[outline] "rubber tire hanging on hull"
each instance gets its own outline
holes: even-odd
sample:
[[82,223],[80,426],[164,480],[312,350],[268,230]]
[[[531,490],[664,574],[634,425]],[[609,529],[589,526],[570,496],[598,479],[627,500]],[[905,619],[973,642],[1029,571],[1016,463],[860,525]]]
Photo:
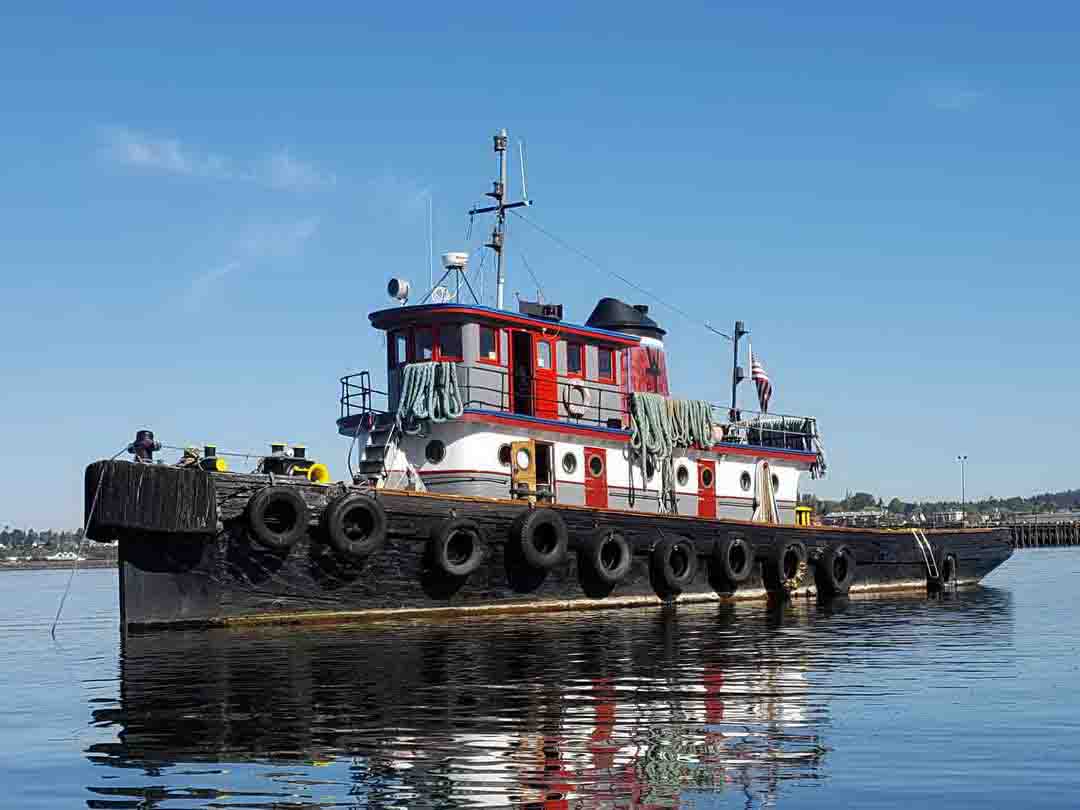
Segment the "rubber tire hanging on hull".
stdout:
[[350,493],[334,499],[328,503],[321,517],[321,528],[329,545],[340,553],[357,558],[365,558],[381,550],[387,539],[387,516],[381,504],[373,498],[356,493]]
[[629,573],[632,563],[632,553],[628,543],[622,534],[612,529],[599,529],[585,540],[579,552],[582,568],[587,570],[599,581],[606,585],[615,586]]
[[803,584],[803,575],[805,574],[808,557],[806,546],[800,541],[791,541],[780,544],[776,552],[766,559],[764,569],[764,578],[767,589],[776,593],[785,594],[790,594]]
[[275,551],[284,551],[289,549],[306,533],[309,515],[308,507],[295,487],[279,485],[271,485],[258,490],[246,506],[246,516],[248,529],[252,536],[260,545]]
[[485,544],[481,529],[475,521],[462,518],[451,518],[434,526],[429,542],[429,551],[432,563],[445,574],[457,578],[463,578],[474,572],[484,562]]
[[650,558],[650,571],[654,590],[661,599],[668,601],[679,595],[691,585],[697,573],[698,560],[695,546],[689,538],[677,535],[669,535],[660,540],[653,549]]
[[753,547],[747,539],[737,534],[730,534],[717,540],[714,545],[711,563],[717,587],[732,593],[737,587],[748,579],[753,571],[755,560]]
[[561,516],[552,509],[542,508],[525,510],[511,525],[511,539],[518,546],[525,561],[530,567],[540,570],[548,570],[562,563],[566,556],[568,541],[568,530]]
[[932,578],[928,578],[928,584],[931,589],[940,590],[949,586],[957,584],[958,574],[958,561],[954,554],[949,553],[939,557],[938,569],[939,575],[936,579]]
[[815,565],[815,582],[819,594],[827,597],[842,596],[848,593],[853,582],[857,563],[854,554],[847,545],[826,548]]

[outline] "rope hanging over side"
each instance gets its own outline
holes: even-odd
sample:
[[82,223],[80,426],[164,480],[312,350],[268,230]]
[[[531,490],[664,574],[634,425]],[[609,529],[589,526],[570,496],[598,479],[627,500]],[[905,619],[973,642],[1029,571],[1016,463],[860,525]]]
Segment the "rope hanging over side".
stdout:
[[398,406],[395,418],[395,425],[402,432],[409,435],[419,434],[426,424],[443,422],[459,418],[465,410],[458,383],[455,364],[451,362],[430,362],[410,363],[403,370]]
[[711,405],[705,401],[695,400],[669,399],[657,394],[647,393],[631,393],[630,398],[631,430],[631,444],[632,454],[642,467],[644,481],[648,479],[647,468],[651,466],[661,472],[660,497],[662,510],[673,513],[677,511],[673,465],[673,453],[676,448],[687,448],[695,446],[703,449],[712,446],[713,426]]

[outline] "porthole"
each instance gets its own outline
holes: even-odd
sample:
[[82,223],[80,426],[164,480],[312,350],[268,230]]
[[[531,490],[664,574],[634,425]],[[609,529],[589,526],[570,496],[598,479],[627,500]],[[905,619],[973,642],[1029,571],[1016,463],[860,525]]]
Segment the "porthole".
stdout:
[[522,447],[517,450],[515,457],[515,461],[516,465],[519,470],[529,470],[531,463],[531,452],[526,448]]
[[700,478],[701,486],[706,489],[710,489],[713,485],[714,481],[714,474],[712,468],[706,467],[701,470]]
[[562,461],[562,467],[565,473],[572,474],[576,471],[577,465],[577,459],[574,453],[568,452],[564,454]]
[[498,454],[498,460],[501,466],[509,467],[512,459],[511,448],[509,444],[504,444],[499,447]]
[[745,492],[749,492],[751,488],[752,481],[749,472],[743,471],[740,477],[740,483],[741,489]]
[[689,471],[686,465],[680,465],[677,470],[676,475],[677,483],[681,486],[686,486],[689,479]]
[[594,455],[590,457],[588,464],[590,474],[594,477],[600,477],[604,471],[604,466],[602,458],[598,455]]
[[428,442],[425,448],[425,455],[428,461],[433,464],[439,464],[445,457],[445,444],[440,440],[435,439]]
[[777,475],[773,474],[771,478],[772,487],[774,493],[778,492],[780,485],[779,479]]

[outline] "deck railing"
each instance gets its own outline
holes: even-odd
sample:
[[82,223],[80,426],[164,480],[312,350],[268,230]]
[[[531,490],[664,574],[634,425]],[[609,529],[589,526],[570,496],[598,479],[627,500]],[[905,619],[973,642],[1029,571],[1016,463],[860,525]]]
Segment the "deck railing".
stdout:
[[[534,383],[528,393],[512,392],[508,370],[502,369],[458,366],[458,379],[465,408],[531,416],[555,413],[560,421],[617,429],[626,428],[630,423],[626,396],[609,388],[589,385],[581,380],[560,380],[555,387],[555,397],[536,395]],[[713,404],[713,421],[718,427],[716,439],[723,442],[820,454],[821,448],[816,419],[810,417],[739,410],[733,414],[726,406]],[[351,422],[357,417],[375,419],[389,412],[388,392],[374,388],[368,370],[341,377],[340,415]],[[561,393],[568,384],[579,385],[588,392],[589,401],[580,415],[569,414]]]

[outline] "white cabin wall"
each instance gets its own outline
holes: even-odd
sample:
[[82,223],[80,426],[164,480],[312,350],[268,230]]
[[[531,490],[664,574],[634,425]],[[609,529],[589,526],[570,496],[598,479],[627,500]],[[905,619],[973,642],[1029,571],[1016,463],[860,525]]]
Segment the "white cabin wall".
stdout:
[[[501,445],[529,439],[553,444],[552,464],[556,502],[577,505],[585,504],[585,477],[584,448],[591,447],[606,449],[609,507],[652,512],[658,511],[660,472],[644,483],[640,466],[633,465],[633,505],[631,501],[631,473],[627,442],[555,435],[545,430],[520,429],[460,421],[434,425],[430,436],[404,436],[399,445],[420,473],[426,486],[433,492],[503,498],[509,497],[511,469],[498,461]],[[697,459],[704,458],[716,461],[716,514],[718,518],[751,519],[756,491],[756,458],[728,455],[713,455],[691,450],[674,458],[675,471],[681,464],[688,466],[687,484],[676,486],[679,514],[694,516],[698,514],[698,484]],[[776,495],[782,523],[793,523],[800,476],[805,465],[792,461],[772,460],[769,467],[780,483]],[[445,457],[437,463],[428,461],[425,448],[434,438],[445,443]],[[563,466],[563,458],[569,452],[577,460],[573,471],[568,473]],[[750,487],[745,491],[740,483],[744,472],[750,477]],[[400,456],[393,468],[404,469]]]

